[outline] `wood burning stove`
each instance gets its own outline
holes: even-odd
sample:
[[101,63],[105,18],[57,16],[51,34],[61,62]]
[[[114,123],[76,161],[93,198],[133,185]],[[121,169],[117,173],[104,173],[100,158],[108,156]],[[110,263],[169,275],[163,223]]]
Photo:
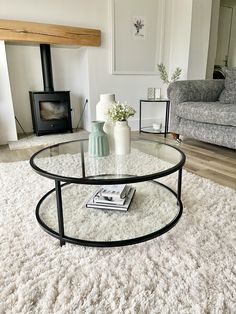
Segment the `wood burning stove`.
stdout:
[[40,44],[40,48],[41,58],[43,77],[44,91],[30,91],[30,100],[33,125],[34,132],[38,135],[65,132],[69,131],[72,132],[71,114],[70,97],[70,91],[54,91],[51,58],[50,45],[44,44]]
[[40,91],[38,92],[30,92],[30,99],[34,133],[35,131],[36,135],[39,135],[64,132],[69,131],[73,132],[72,131],[71,119],[70,96],[69,91],[62,91],[52,92]]

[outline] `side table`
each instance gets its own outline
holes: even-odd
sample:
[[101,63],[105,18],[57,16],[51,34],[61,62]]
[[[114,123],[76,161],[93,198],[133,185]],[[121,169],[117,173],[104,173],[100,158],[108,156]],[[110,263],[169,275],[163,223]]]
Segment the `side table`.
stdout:
[[[165,99],[159,98],[161,99],[140,99],[139,116],[139,133],[144,132],[142,133],[147,133],[164,134],[165,139],[168,133],[169,123],[169,115],[170,105],[170,101],[169,99]],[[165,121],[164,132],[158,132],[153,129],[153,127],[147,127],[143,128],[142,125],[142,104],[143,102],[160,103],[165,103],[166,107],[165,114]]]

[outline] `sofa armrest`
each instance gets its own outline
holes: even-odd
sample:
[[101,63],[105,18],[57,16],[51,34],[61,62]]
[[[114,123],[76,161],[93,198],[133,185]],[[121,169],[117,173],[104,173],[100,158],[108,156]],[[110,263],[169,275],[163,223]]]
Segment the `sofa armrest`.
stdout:
[[224,87],[224,80],[215,80],[195,80],[177,81],[170,84],[167,91],[170,101],[176,103],[180,103],[188,101],[206,101],[204,102],[213,101],[217,101]]
[[176,113],[177,108],[179,103],[188,102],[186,101],[196,102],[200,101],[207,102],[213,102],[218,100],[222,90],[224,89],[224,80],[215,80],[195,80],[177,81],[170,84],[167,91],[168,97],[171,103],[170,120],[170,131],[175,133],[179,133],[179,128],[178,128],[180,120]]

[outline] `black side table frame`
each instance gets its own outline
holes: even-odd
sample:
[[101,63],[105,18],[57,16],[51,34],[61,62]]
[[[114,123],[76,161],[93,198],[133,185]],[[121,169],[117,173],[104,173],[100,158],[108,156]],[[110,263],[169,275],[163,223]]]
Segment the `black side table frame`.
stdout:
[[[169,126],[169,118],[170,104],[170,100],[166,99],[142,99],[140,100],[139,113],[139,133],[143,132],[144,133],[162,134],[164,134],[165,139],[167,134],[168,134]],[[142,103],[145,102],[159,102],[164,103],[166,104],[165,119],[165,127],[164,132],[157,132],[145,131],[142,127]]]

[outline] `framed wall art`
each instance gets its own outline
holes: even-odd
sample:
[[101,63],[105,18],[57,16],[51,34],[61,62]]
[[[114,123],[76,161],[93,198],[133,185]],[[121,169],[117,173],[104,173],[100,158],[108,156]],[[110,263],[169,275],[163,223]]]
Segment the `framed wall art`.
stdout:
[[162,50],[164,26],[164,0],[131,0],[127,1],[123,0],[110,0],[111,24],[112,33],[111,62],[111,70],[112,74],[157,74],[157,64],[162,62]]

